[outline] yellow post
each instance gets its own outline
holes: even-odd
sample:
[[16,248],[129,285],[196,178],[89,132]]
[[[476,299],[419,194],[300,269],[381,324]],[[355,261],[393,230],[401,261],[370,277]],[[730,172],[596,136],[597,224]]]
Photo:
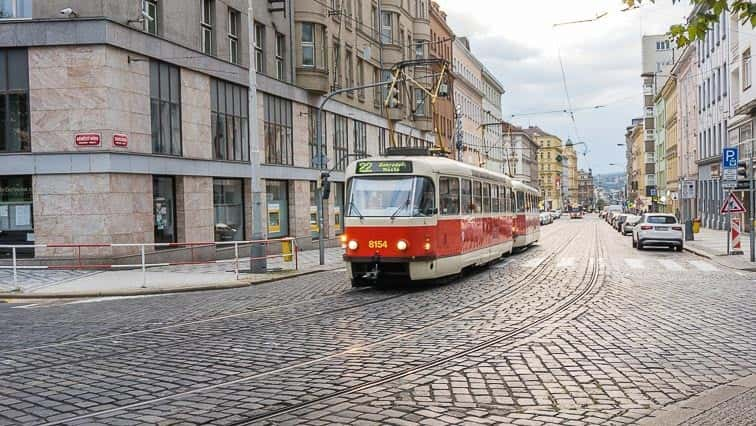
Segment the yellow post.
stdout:
[[281,241],[281,249],[283,257],[284,262],[290,262],[293,260],[292,249],[292,245],[293,245],[291,240]]

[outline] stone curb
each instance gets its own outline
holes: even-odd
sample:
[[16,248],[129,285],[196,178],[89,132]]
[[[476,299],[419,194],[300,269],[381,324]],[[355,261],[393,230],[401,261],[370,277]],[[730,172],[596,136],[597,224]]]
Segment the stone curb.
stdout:
[[707,259],[719,265],[727,268],[739,270],[752,272],[756,272],[756,266],[750,267],[738,267],[726,264],[718,261],[718,256],[709,253],[701,249],[697,248],[692,248],[685,244],[684,245],[684,250],[693,254]]
[[250,280],[230,281],[216,284],[168,289],[153,288],[129,290],[121,290],[93,292],[51,293],[0,293],[0,302],[7,302],[15,300],[54,299],[90,298],[105,297],[135,296],[195,292],[201,291],[224,290],[251,286],[279,281],[318,273],[331,271],[343,268],[342,266],[328,268],[314,269],[291,273],[256,281]]
[[690,399],[672,404],[653,412],[647,417],[638,422],[639,425],[652,425],[675,426],[679,425],[715,407],[725,403],[729,400],[753,389],[756,388],[756,374],[748,376],[703,392]]

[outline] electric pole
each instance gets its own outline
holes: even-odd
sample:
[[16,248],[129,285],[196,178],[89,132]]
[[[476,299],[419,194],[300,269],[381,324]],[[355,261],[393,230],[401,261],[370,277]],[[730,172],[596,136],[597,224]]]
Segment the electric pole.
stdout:
[[[256,72],[254,40],[254,19],[253,0],[248,0],[248,48],[249,60],[248,75],[249,81],[248,86],[249,135],[251,175],[252,207],[252,231],[251,240],[258,241],[265,239],[265,225],[263,212],[265,208],[264,201],[264,189],[259,175],[261,146],[258,125]],[[261,273],[266,272],[267,266],[265,255],[265,246],[262,242],[251,245],[250,273]]]

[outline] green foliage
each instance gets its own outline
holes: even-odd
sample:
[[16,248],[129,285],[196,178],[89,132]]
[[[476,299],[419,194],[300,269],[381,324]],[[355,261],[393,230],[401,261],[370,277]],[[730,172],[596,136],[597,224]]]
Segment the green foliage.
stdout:
[[[703,40],[706,32],[713,24],[718,22],[718,18],[723,11],[736,14],[740,22],[744,24],[750,23],[752,27],[756,27],[756,4],[748,0],[689,0],[697,12],[684,24],[677,24],[670,27],[669,35],[676,41],[678,47],[682,47],[696,40]],[[622,0],[628,9],[639,6],[644,0]],[[682,0],[672,0],[675,4]],[[656,0],[646,0],[654,3]]]

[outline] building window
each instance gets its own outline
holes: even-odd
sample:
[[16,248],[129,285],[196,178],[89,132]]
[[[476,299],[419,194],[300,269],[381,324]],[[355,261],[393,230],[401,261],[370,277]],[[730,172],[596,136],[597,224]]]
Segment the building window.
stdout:
[[282,80],[286,80],[285,65],[285,50],[286,48],[285,35],[277,32],[276,35],[276,55],[275,59],[276,63],[276,75],[277,79]]
[[175,220],[176,216],[175,191],[175,183],[173,177],[161,176],[153,176],[153,183],[154,240],[155,243],[173,243],[177,241],[176,234]]
[[334,115],[334,154],[335,168],[338,170],[344,170],[345,164],[348,160],[348,121],[347,117],[336,115]]
[[418,59],[423,59],[424,57],[424,43],[421,41],[416,41],[415,46],[415,58]]
[[202,0],[201,20],[202,44],[202,50],[204,54],[212,55],[215,53],[214,38],[214,29],[213,29],[215,18],[214,14],[215,4],[214,0]]
[[32,0],[0,0],[0,19],[24,19],[32,17]]
[[214,211],[215,225],[215,241],[242,241],[244,238],[244,210],[243,181],[240,179],[213,179],[213,186]]
[[281,181],[269,180],[266,182],[268,229],[268,238],[280,238],[289,235],[288,199],[288,181]]
[[415,104],[414,115],[420,117],[424,117],[426,113],[425,102],[425,95],[422,89],[415,88],[414,92]]
[[[358,26],[362,27],[363,21],[363,5],[362,0],[356,0],[355,8],[356,10],[356,19]],[[360,28],[361,30],[364,28]]]
[[340,61],[341,57],[341,45],[338,39],[336,39],[333,44],[333,74],[333,83],[332,87],[334,91],[341,88],[341,65]]
[[28,68],[28,58],[26,49],[0,49],[0,121],[0,153],[19,152],[31,152],[30,133],[29,73]]
[[144,18],[143,25],[143,29],[144,31],[154,35],[158,35],[158,4],[157,0],[142,0],[142,13]]
[[[360,87],[365,85],[364,74],[364,62],[361,58],[357,58],[357,79],[356,84]],[[358,98],[363,102],[365,98],[365,91],[366,90],[362,89],[358,91]]]
[[[384,99],[382,95],[384,92],[384,88],[381,86],[375,86],[373,89],[373,103],[375,108],[380,108],[382,103],[383,103]],[[380,69],[374,67],[373,76],[373,82],[378,83],[382,81],[380,78]]]
[[743,91],[747,90],[751,85],[752,76],[751,61],[751,48],[744,50],[742,61],[743,75]]
[[379,128],[378,130],[379,134],[379,153],[380,155],[384,155],[386,150],[387,140],[387,130],[383,128]]
[[[346,85],[347,88],[354,87],[354,77],[353,56],[351,50],[347,49],[345,53],[346,53],[345,63]],[[351,96],[354,92],[347,92]]]
[[[317,124],[317,109],[313,107],[309,107],[308,114],[308,127],[310,159],[311,159],[310,166],[313,168],[321,168],[318,155],[317,144],[318,139]],[[320,134],[323,139],[321,139],[322,159],[322,168],[327,168],[327,144],[325,140],[326,128],[326,121],[324,118],[321,124],[322,128]]]
[[[33,232],[32,178],[29,174],[25,176],[0,176],[0,243],[11,244],[16,244],[34,241]],[[0,249],[0,256],[11,256],[11,249]],[[32,255],[34,251],[30,250],[25,254]]]
[[344,183],[340,182],[333,182],[334,206],[333,205],[334,212],[334,221],[335,233],[338,235],[343,232],[344,193]]
[[211,79],[210,83],[211,93],[211,120],[213,147],[213,158],[218,160],[239,161],[249,161],[248,142],[248,110],[247,89],[243,87],[220,80]]
[[302,23],[302,66],[309,67],[314,67],[316,62],[315,57],[315,24],[309,23]]
[[230,62],[237,64],[239,63],[239,42],[241,13],[231,8],[229,8],[228,38],[229,42],[229,58]]
[[270,164],[293,165],[293,141],[292,118],[292,102],[286,99],[266,94],[264,96],[264,132],[266,155],[266,163]]
[[389,44],[393,43],[393,33],[392,16],[391,12],[381,12],[381,23],[380,27],[381,35],[381,42],[385,44]]
[[265,58],[264,54],[265,36],[265,26],[256,22],[254,25],[254,37],[255,59],[255,70],[260,73],[265,73]]
[[359,158],[363,158],[367,157],[367,126],[365,122],[354,121],[354,151],[355,155]]
[[181,155],[181,122],[180,71],[178,67],[166,63],[152,60],[150,64],[150,88],[152,143],[153,153],[173,155]]

